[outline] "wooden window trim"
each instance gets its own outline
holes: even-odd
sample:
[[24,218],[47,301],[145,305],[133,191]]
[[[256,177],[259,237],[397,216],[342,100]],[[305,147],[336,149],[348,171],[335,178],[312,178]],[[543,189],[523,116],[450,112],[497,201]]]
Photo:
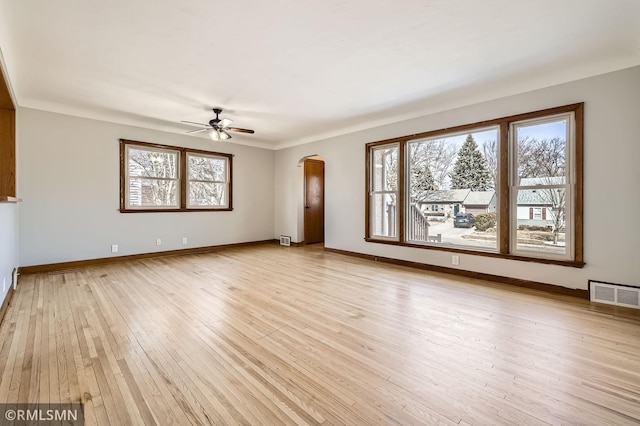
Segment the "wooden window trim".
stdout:
[[[233,175],[232,160],[235,155],[231,154],[160,144],[124,139],[120,139],[120,207],[119,211],[122,213],[161,213],[184,212],[208,212],[233,211],[233,190]],[[142,147],[176,151],[179,151],[179,171],[178,182],[180,189],[180,208],[149,208],[135,209],[127,208],[126,203],[126,169],[127,165],[126,152],[127,145],[133,145]],[[186,165],[187,153],[194,154],[199,154],[227,158],[228,164],[228,206],[221,208],[187,208],[187,188],[188,180],[186,174]]]
[[[493,119],[398,137],[365,144],[366,159],[365,216],[365,241],[375,243],[490,257],[580,268],[584,267],[583,215],[584,197],[583,190],[584,168],[584,103],[582,102]],[[499,210],[498,215],[499,227],[497,251],[485,251],[435,245],[409,243],[404,240],[405,182],[406,171],[404,167],[404,155],[406,143],[413,140],[431,138],[446,134],[457,133],[489,126],[499,126],[498,176],[499,186],[496,190],[499,194]],[[573,112],[575,121],[575,193],[573,222],[574,256],[572,260],[532,257],[510,253],[510,224],[511,212],[509,180],[509,123],[559,114]],[[392,143],[400,143],[399,173],[400,199],[398,210],[400,217],[400,229],[401,237],[399,241],[392,241],[374,238],[370,234],[370,205],[368,196],[371,164],[370,147]]]
[[18,202],[16,191],[16,118],[15,107],[11,95],[8,82],[8,77],[5,77],[4,69],[0,68],[0,196],[4,202]]

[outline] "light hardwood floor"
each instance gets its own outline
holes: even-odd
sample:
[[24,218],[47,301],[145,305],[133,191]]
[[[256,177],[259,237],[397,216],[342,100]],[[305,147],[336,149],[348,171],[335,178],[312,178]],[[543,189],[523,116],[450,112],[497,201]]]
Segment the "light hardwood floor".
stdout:
[[628,425],[640,423],[640,316],[636,311],[594,306],[583,300],[368,261],[325,252],[320,248],[284,248],[274,244],[225,250],[216,253],[149,259],[67,271],[23,276],[0,331],[0,402],[84,402],[87,425],[171,424],[395,424],[494,425],[501,424]]

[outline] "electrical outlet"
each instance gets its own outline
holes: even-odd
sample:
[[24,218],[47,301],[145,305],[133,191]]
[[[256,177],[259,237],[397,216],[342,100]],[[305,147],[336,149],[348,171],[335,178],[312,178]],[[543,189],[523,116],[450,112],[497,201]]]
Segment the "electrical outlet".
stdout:
[[183,237],[182,239],[182,243],[183,245],[187,245],[188,243],[188,239],[187,237]]
[[117,244],[113,244],[112,246],[111,244],[111,252],[113,253],[117,253],[118,251],[118,246]]
[[460,259],[458,255],[452,255],[452,264],[455,265],[459,265],[460,263]]
[[159,246],[160,246],[162,242],[160,238],[159,238],[157,239],[156,240],[156,245]]

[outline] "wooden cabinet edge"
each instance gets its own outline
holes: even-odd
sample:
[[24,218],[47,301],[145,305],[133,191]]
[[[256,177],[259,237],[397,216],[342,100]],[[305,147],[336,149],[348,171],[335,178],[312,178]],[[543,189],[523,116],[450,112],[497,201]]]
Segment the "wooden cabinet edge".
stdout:
[[22,201],[22,199],[16,197],[10,196],[0,196],[0,203],[17,203]]

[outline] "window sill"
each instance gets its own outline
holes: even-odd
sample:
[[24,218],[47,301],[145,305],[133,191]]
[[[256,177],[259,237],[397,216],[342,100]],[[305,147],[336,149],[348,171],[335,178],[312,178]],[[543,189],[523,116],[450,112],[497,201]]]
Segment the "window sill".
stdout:
[[119,209],[120,213],[165,213],[188,212],[208,212],[229,211],[233,211],[233,208],[190,208],[188,209]]
[[21,199],[16,197],[10,196],[0,196],[0,203],[17,203],[22,201]]
[[488,257],[528,262],[563,266],[577,268],[583,268],[586,264],[583,262],[540,258],[523,256],[519,255],[505,254],[494,252],[474,250],[455,247],[445,247],[441,246],[406,243],[395,241],[373,239],[371,238],[365,238],[366,242],[391,245],[414,248],[449,252],[474,255]]

